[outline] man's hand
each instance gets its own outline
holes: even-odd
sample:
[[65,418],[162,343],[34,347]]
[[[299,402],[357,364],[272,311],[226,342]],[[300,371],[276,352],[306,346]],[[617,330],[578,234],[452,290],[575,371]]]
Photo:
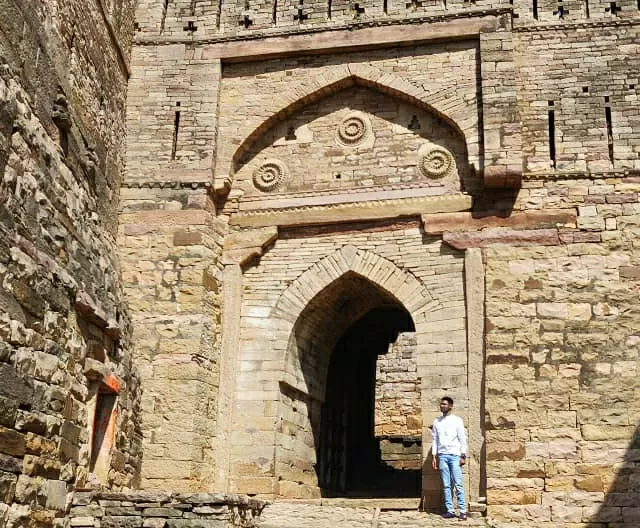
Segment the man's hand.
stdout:
[[438,463],[437,456],[433,456],[432,461],[432,469],[435,471],[439,470],[438,469]]
[[464,466],[466,462],[466,457],[461,457],[460,460],[460,466]]

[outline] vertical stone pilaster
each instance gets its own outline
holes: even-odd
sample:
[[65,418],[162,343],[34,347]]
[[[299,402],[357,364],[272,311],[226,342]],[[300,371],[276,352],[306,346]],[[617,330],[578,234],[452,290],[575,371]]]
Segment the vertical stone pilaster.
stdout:
[[223,282],[222,343],[216,439],[215,476],[215,490],[220,491],[228,491],[229,485],[230,443],[233,413],[236,373],[236,362],[239,342],[242,295],[242,270],[239,264],[234,263],[225,265],[223,272]]
[[484,450],[483,413],[484,413],[483,396],[484,364],[484,303],[485,299],[484,266],[482,259],[482,248],[468,248],[465,253],[465,283],[467,318],[468,382],[469,400],[468,428],[469,434],[468,470],[469,476],[469,501],[477,501],[482,494],[483,485],[482,481]]

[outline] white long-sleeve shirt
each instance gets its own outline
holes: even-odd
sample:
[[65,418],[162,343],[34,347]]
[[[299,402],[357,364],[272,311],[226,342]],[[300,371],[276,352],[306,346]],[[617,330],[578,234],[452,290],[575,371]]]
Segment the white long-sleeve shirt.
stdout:
[[432,428],[432,454],[435,456],[441,454],[459,455],[466,454],[467,448],[467,442],[465,430],[462,418],[451,414],[447,416],[441,416],[435,419]]

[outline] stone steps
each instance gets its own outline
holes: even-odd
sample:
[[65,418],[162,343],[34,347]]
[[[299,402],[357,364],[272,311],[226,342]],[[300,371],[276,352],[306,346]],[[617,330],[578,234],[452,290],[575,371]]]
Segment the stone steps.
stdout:
[[[367,507],[357,506],[358,501],[362,504],[362,500],[354,500],[353,506],[340,506],[331,504],[331,500],[322,499],[314,503],[294,501],[288,502],[275,502],[269,505],[264,509],[257,522],[257,528],[432,528],[461,526],[486,527],[485,519],[481,517],[470,518],[465,522],[455,519],[449,520],[443,519],[440,515],[418,511],[414,509],[407,510],[401,509],[382,509],[373,504],[381,500],[370,500]],[[348,499],[343,499],[341,504],[345,503]]]

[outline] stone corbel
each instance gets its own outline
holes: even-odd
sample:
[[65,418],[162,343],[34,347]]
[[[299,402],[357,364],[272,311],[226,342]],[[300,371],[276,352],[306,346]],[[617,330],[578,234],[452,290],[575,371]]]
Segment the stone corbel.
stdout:
[[223,248],[222,263],[226,265],[234,264],[243,265],[251,259],[262,255],[265,247],[274,241],[278,235],[278,228],[273,226],[257,229],[235,232],[226,237]]
[[476,216],[472,213],[468,212],[437,214],[422,214],[422,220],[425,233],[431,235],[442,235],[444,242],[457,249],[461,250],[485,247],[497,244],[506,244],[514,246],[533,245],[557,245],[561,243],[559,228],[576,228],[576,209],[561,209],[550,211],[541,210],[537,211],[517,212],[507,216],[488,213],[484,216]]

